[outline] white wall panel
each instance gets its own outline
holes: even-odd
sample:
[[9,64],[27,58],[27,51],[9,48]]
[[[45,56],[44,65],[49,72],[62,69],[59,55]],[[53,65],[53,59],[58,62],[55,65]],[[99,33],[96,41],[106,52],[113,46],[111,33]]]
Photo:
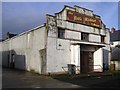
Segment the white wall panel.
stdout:
[[99,35],[89,34],[89,41],[94,42],[101,42],[101,36]]
[[101,29],[100,32],[101,35],[106,35],[106,30]]
[[71,63],[70,62],[70,41],[69,40],[59,39],[48,37],[47,50],[47,73],[50,73],[48,72],[52,73],[55,72],[53,73],[58,72],[64,72],[64,69],[63,71],[62,67],[66,67],[67,69],[67,64]]
[[77,66],[80,66],[80,45],[71,45],[71,63],[69,64],[73,64]]
[[[8,40],[4,41],[3,42],[3,62],[7,67],[8,63],[8,60],[10,56],[11,58],[11,54],[14,54],[15,66],[15,68],[27,70],[34,70],[36,72],[41,73],[41,64],[39,50],[43,49],[45,48],[46,38],[45,40],[46,34],[46,32],[45,27],[41,27],[41,28],[36,29],[38,30],[33,30],[28,32],[21,35],[19,35]],[[8,56],[9,54],[9,57]]]
[[81,40],[81,33],[79,32],[72,31],[66,30],[65,34],[65,38],[74,39]]
[[103,55],[102,48],[98,49],[98,50],[94,52],[94,71],[96,71],[99,72],[97,71],[102,72],[103,64]]

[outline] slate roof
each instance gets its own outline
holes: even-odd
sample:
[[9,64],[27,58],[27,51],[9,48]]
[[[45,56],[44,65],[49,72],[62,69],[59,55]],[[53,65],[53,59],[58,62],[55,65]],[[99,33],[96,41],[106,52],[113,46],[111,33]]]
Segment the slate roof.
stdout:
[[116,47],[112,48],[112,55],[111,60],[114,61],[120,61],[120,48]]
[[116,41],[120,41],[120,30],[116,30],[115,32],[110,34],[110,41],[112,42]]

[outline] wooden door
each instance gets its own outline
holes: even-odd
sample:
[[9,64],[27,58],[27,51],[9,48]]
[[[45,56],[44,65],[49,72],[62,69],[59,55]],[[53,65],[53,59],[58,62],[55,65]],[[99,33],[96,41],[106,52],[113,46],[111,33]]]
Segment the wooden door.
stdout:
[[89,52],[89,60],[88,58],[89,66],[89,72],[93,72],[93,52]]
[[93,52],[83,51],[81,51],[81,55],[80,58],[81,56],[80,63],[80,67],[81,73],[86,73],[94,71],[93,70]]
[[80,69],[81,73],[87,73],[89,70],[89,66],[88,61],[89,57],[88,59],[89,52],[83,51],[81,51],[81,55],[80,58],[81,56],[80,65]]

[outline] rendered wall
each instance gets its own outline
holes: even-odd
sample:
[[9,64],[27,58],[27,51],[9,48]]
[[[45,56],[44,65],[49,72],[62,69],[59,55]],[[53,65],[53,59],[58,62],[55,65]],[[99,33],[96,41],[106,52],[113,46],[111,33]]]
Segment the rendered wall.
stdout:
[[8,66],[8,59],[11,60],[11,54],[14,54],[15,66],[15,68],[19,69],[28,70],[34,70],[36,72],[41,73],[41,62],[39,50],[40,52],[40,50],[45,48],[46,40],[46,34],[45,27],[40,27],[42,28],[37,28],[36,30],[32,30],[19,35],[5,41],[3,41],[3,48],[2,53],[3,51],[3,55],[2,62],[3,60],[3,65]]
[[100,44],[101,40],[101,36],[99,35],[89,34],[89,41],[92,42],[99,42]]
[[[67,21],[66,18],[67,18],[66,15],[67,9],[74,11],[76,10],[74,8],[66,7],[59,13],[56,13],[56,16],[47,15],[47,28],[48,32],[47,47],[47,72],[62,72],[62,67],[67,67],[67,64],[74,64],[79,66],[80,64],[80,51],[84,48],[79,49],[80,47],[80,43],[81,43],[87,46],[87,45],[89,46],[90,44],[94,46],[94,42],[97,47],[96,43],[97,44],[99,44],[104,45],[101,42],[101,35],[105,35],[108,34],[103,26],[101,29],[100,29],[89,26],[84,25]],[[94,65],[98,65],[99,66],[93,68],[98,69],[100,70],[98,71],[102,71],[103,65],[103,52],[101,48],[95,52],[94,55]],[[59,39],[57,36],[58,32],[57,33],[58,29],[57,27],[65,29],[65,37],[63,39]],[[81,32],[89,33],[89,39],[88,43],[83,41],[81,41]],[[82,8],[80,9],[79,7],[75,7],[77,12],[83,13],[90,16],[93,16],[93,12],[85,10],[85,12]],[[92,48],[87,47],[89,48],[85,50],[87,51],[91,50],[94,51],[94,47]],[[108,42],[109,37],[107,38],[105,38],[105,42]],[[76,45],[71,45],[75,43],[77,43],[74,41],[77,41],[78,44]]]
[[120,61],[111,61],[111,64],[115,64],[115,70],[120,70]]
[[98,48],[98,50],[94,52],[94,71],[98,72],[102,72],[103,70],[103,51],[101,47],[99,50]]
[[[59,39],[57,37],[57,26],[56,28],[55,18],[52,16],[47,16],[47,28],[48,32],[47,45],[47,51],[46,49],[47,53],[47,58],[46,56],[47,60],[47,73],[54,73],[65,72],[62,68],[62,67],[66,67],[65,69],[67,68],[67,64],[71,63],[70,62],[70,42],[69,40]],[[52,28],[51,26],[52,24]]]
[[[56,14],[57,22],[57,26],[60,27],[69,29],[83,32],[96,34],[101,35],[99,34],[104,35],[106,35],[106,31],[104,26],[102,22],[102,28],[100,29],[88,26],[76,23],[71,23],[73,22],[66,21],[67,17],[66,14],[68,9],[69,10],[79,12],[79,13],[84,14],[88,16],[93,16],[93,12],[90,10],[85,9],[78,6],[74,6],[74,8],[69,7],[65,6],[63,10],[62,11],[62,12]],[[95,15],[96,18],[101,18],[99,16]]]
[[110,63],[110,57],[111,59],[110,50],[110,45],[106,45],[106,46],[102,48],[103,52],[103,57],[104,69],[107,70],[109,69]]
[[7,40],[3,42],[2,43],[2,51],[1,49],[2,57],[2,66],[3,64],[6,68],[8,65],[8,60],[9,56],[8,56],[10,52],[8,51],[10,51],[9,46],[9,42],[11,41]]
[[76,40],[74,39],[78,40],[81,40],[81,33],[79,32],[67,30],[65,32],[65,38]]
[[102,51],[103,49],[103,62],[105,66],[104,65],[105,70],[108,70],[110,65],[110,60],[111,56],[110,51],[110,33],[109,29],[106,29],[105,42],[107,45],[104,46],[106,47],[103,47]]
[[[63,67],[67,67],[67,63],[68,64],[72,63],[70,61],[71,58],[70,57],[70,41],[69,40],[65,40],[53,38],[48,37],[47,50],[47,72],[63,72],[65,71],[61,68]],[[60,43],[61,46],[59,46]]]
[[73,64],[77,66],[80,66],[80,45],[71,45],[71,64]]

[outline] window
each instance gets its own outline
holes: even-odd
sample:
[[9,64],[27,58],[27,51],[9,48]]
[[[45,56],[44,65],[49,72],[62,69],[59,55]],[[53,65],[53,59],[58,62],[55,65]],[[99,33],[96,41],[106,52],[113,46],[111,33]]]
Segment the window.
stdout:
[[105,36],[101,36],[101,43],[105,43]]
[[60,28],[58,28],[58,38],[65,38],[65,30]]
[[90,34],[85,33],[81,33],[81,40],[86,41],[90,40],[87,38],[89,38],[88,35]]

